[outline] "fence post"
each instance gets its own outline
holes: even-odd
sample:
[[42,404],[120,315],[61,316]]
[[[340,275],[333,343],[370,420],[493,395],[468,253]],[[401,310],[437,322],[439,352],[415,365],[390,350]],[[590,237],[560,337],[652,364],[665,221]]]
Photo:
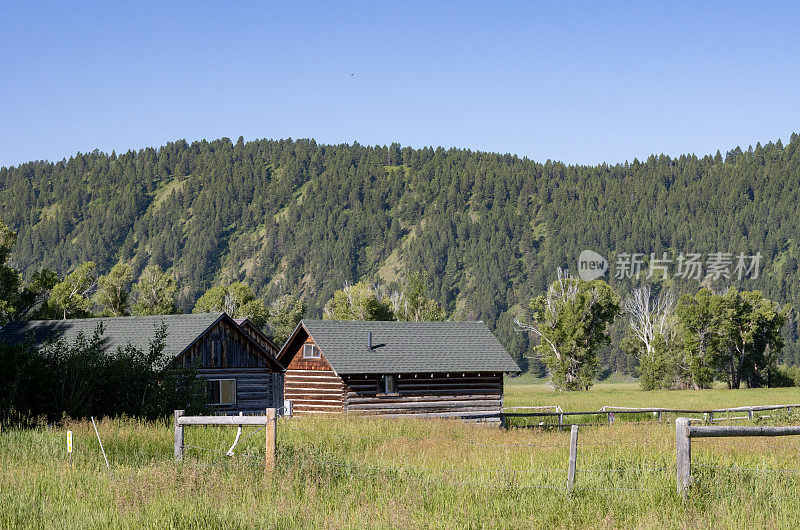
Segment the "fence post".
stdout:
[[689,437],[689,428],[691,421],[687,418],[676,418],[676,424],[677,477],[677,490],[680,495],[686,496],[691,480],[691,441]]
[[571,425],[570,450],[568,470],[568,478],[567,489],[569,494],[571,494],[574,485],[576,469],[577,457],[578,429],[579,429],[578,425]]
[[708,422],[709,424],[713,424],[714,420],[714,412],[713,410],[708,413]]
[[564,421],[564,417],[563,413],[559,413],[559,425],[563,425]]
[[175,429],[174,436],[174,457],[177,463],[178,462],[182,461],[184,448],[184,440],[183,425],[179,425],[178,419],[185,415],[185,410],[174,410],[174,424]]
[[265,473],[275,468],[276,461],[277,437],[277,409],[273,408],[266,409],[267,423],[265,431],[266,431],[265,467]]
[[752,408],[748,410],[748,421],[752,421],[753,419],[753,412]]

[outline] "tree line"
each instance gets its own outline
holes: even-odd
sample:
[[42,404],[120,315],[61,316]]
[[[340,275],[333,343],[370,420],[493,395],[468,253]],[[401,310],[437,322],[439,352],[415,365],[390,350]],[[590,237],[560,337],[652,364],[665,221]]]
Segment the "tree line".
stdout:
[[[176,302],[178,290],[175,280],[157,265],[148,265],[142,272],[137,281],[133,283],[132,266],[127,263],[117,263],[104,275],[98,275],[95,263],[91,261],[81,264],[63,278],[53,271],[45,269],[35,272],[30,282],[24,282],[20,273],[9,264],[10,251],[16,235],[0,222],[0,307],[3,311],[0,324],[13,320],[87,318],[92,317],[117,317],[133,315],[165,315],[180,312]],[[344,320],[444,320],[448,315],[437,302],[427,296],[427,285],[422,276],[414,272],[407,272],[404,286],[362,282],[345,285],[334,293],[324,309],[324,318]],[[225,312],[234,319],[246,318],[273,338],[280,347],[304,316],[307,309],[305,301],[288,294],[280,295],[269,304],[254,293],[251,287],[242,282],[232,282],[213,286],[200,296],[193,308],[194,313]]]
[[529,304],[531,321],[516,321],[518,329],[534,336],[537,343],[534,350],[547,367],[556,388],[567,390],[589,389],[597,375],[599,345],[611,342],[610,326],[620,315],[627,325],[627,333],[619,346],[637,358],[640,385],[644,390],[682,388],[709,388],[716,379],[724,380],[729,388],[797,385],[796,371],[778,365],[779,354],[784,345],[781,333],[789,313],[789,305],[782,306],[768,299],[760,291],[739,291],[733,287],[719,293],[703,286],[698,292],[681,296],[677,301],[673,293],[656,284],[654,291],[649,284],[635,288],[624,300],[602,279],[588,281],[570,277],[567,271],[559,269],[557,278],[544,294],[534,297]]
[[[530,356],[530,337],[515,332],[514,319],[524,316],[531,293],[546,292],[556,268],[572,268],[582,250],[591,249],[615,263],[621,254],[666,255],[726,253],[763,254],[763,272],[759,277],[711,279],[712,290],[759,291],[772,300],[797,307],[800,302],[799,248],[796,235],[800,229],[800,137],[794,133],[788,143],[775,142],[706,155],[654,156],[613,165],[580,166],[553,161],[538,162],[513,155],[436,147],[366,146],[360,144],[322,145],[311,139],[181,141],[125,153],[84,152],[56,162],[37,161],[0,169],[0,216],[19,236],[10,258],[30,285],[53,281],[39,272],[48,268],[62,278],[91,260],[98,275],[107,275],[116,264],[129,263],[135,282],[153,264],[176,282],[175,304],[180,311],[192,311],[199,298],[214,286],[243,282],[261,299],[272,301],[286,294],[305,301],[308,316],[323,318],[326,304],[343,285],[384,283],[390,290],[405,283],[405,270],[425,272],[429,295],[451,318],[484,320],[519,363],[530,372],[545,374],[545,363]],[[636,372],[639,359],[625,348],[600,345],[598,370]],[[785,346],[778,355],[781,363],[800,364],[797,314],[791,313],[782,331]],[[663,282],[677,297],[697,292],[705,278],[671,277]],[[638,285],[634,278],[611,276],[607,282],[624,298]],[[620,345],[627,331],[619,318],[611,326],[612,345]]]

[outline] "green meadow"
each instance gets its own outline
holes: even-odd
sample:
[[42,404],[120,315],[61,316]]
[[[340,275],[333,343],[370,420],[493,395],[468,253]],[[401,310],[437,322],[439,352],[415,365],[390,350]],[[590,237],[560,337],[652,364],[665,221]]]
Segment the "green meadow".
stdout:
[[[149,423],[128,419],[103,420],[97,424],[111,465],[107,471],[91,422],[72,422],[26,430],[7,430],[0,434],[0,527],[7,528],[409,528],[553,527],[570,528],[797,527],[800,523],[800,440],[792,437],[706,439],[693,441],[693,484],[687,500],[676,493],[674,427],[670,422],[626,422],[580,428],[575,490],[569,495],[565,492],[570,432],[552,429],[507,429],[441,420],[399,420],[344,416],[280,419],[278,426],[278,456],[275,470],[264,472],[264,431],[248,426],[232,458],[224,455],[237,433],[234,427],[186,427],[184,462],[174,463],[172,422]],[[630,384],[601,384],[584,393],[555,393],[540,383],[516,382],[507,385],[506,406],[558,405],[567,410],[597,409],[601,406],[651,406],[701,408],[798,402],[798,392],[784,389],[645,392]],[[66,430],[74,431],[73,462],[66,453]],[[778,415],[760,422],[783,425],[797,419]]]

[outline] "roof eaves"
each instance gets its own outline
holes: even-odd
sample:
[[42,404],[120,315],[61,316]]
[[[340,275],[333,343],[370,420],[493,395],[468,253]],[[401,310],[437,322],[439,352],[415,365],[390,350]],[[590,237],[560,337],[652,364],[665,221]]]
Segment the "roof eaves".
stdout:
[[175,356],[176,359],[181,356],[194,345],[212,328],[225,317],[228,316],[224,313],[220,313],[218,317],[208,326],[199,334],[195,338],[195,339]]
[[[249,324],[256,333],[263,339],[273,347],[277,352],[279,349],[275,343],[264,333],[248,318],[242,319],[233,319],[240,328],[245,324]],[[241,320],[241,323],[238,323],[237,320]]]
[[301,320],[297,325],[284,344],[278,354],[276,358],[279,363],[283,364],[283,357],[289,348],[291,344],[295,339],[300,330],[303,329],[310,335],[310,333]]

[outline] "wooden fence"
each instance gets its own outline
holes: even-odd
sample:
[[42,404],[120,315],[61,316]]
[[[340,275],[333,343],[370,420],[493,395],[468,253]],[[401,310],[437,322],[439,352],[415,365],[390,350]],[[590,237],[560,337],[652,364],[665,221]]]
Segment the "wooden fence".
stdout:
[[[716,421],[743,420],[753,420],[758,418],[761,412],[782,410],[786,410],[789,414],[800,408],[800,404],[790,404],[786,405],[764,405],[711,409],[644,408],[614,407],[604,406],[599,411],[551,412],[517,412],[506,409],[498,415],[502,426],[507,426],[507,418],[558,418],[558,427],[568,427],[573,424],[565,423],[565,419],[576,416],[595,416],[604,417],[604,423],[612,424],[617,415],[634,415],[646,413],[652,414],[658,421],[662,421],[664,414],[689,414],[703,416],[703,421],[710,424]],[[463,419],[470,419],[487,418],[486,414],[463,415]],[[553,424],[542,424],[533,427],[542,426],[546,427],[557,426]],[[737,413],[746,413],[742,416],[730,416]],[[720,415],[728,415],[721,418]]]
[[[651,469],[634,469],[634,471],[655,471],[676,469],[677,487],[678,493],[685,496],[692,482],[691,467],[691,438],[718,437],[780,436],[800,435],[800,426],[773,427],[763,426],[733,426],[691,425],[692,418],[679,417],[675,420],[676,430],[676,452],[677,460],[675,466]],[[277,409],[267,409],[265,416],[185,416],[183,410],[175,410],[174,456],[176,461],[182,461],[184,452],[184,427],[194,425],[207,425],[238,426],[240,430],[232,447],[227,453],[220,451],[224,456],[233,456],[233,449],[238,441],[242,426],[261,426],[265,431],[265,472],[275,468],[277,453]],[[578,445],[579,426],[572,424],[571,429],[568,462],[565,487],[551,488],[547,486],[530,486],[565,490],[569,494],[573,492],[578,472]],[[690,411],[696,413],[725,411],[729,412],[742,411],[755,412],[800,407],[796,405],[740,407],[736,409],[715,409],[711,411]],[[655,411],[670,412],[683,409],[639,409],[634,411],[621,411],[629,413],[638,413]],[[605,414],[610,411],[595,411],[590,413],[582,412],[559,412],[554,415],[562,414],[566,416],[582,414]],[[326,462],[332,465],[353,468],[358,466],[346,463]],[[486,445],[486,447],[520,447],[513,445]],[[530,444],[530,447],[560,447],[544,445]],[[548,471],[566,471],[562,469],[541,469]],[[532,413],[525,416],[535,415],[540,416],[546,413]],[[358,436],[358,438],[376,438],[373,436]],[[363,468],[372,470],[379,469],[373,466]],[[587,472],[600,471],[596,469],[586,469]],[[259,429],[249,435],[246,439],[260,431]]]
[[692,481],[691,470],[691,438],[712,437],[775,436],[800,435],[800,426],[773,427],[761,426],[692,426],[689,418],[677,418],[676,423],[677,480],[677,489],[679,494],[686,495]]
[[[174,410],[174,423],[175,427],[174,440],[174,456],[176,461],[182,461],[184,450],[184,427],[192,425],[207,425],[238,426],[240,430],[234,443],[234,447],[238,441],[242,426],[262,426],[265,430],[265,472],[274,469],[276,461],[277,437],[277,409],[267,408],[265,416],[184,416],[185,410]],[[230,452],[234,449],[232,445]]]

